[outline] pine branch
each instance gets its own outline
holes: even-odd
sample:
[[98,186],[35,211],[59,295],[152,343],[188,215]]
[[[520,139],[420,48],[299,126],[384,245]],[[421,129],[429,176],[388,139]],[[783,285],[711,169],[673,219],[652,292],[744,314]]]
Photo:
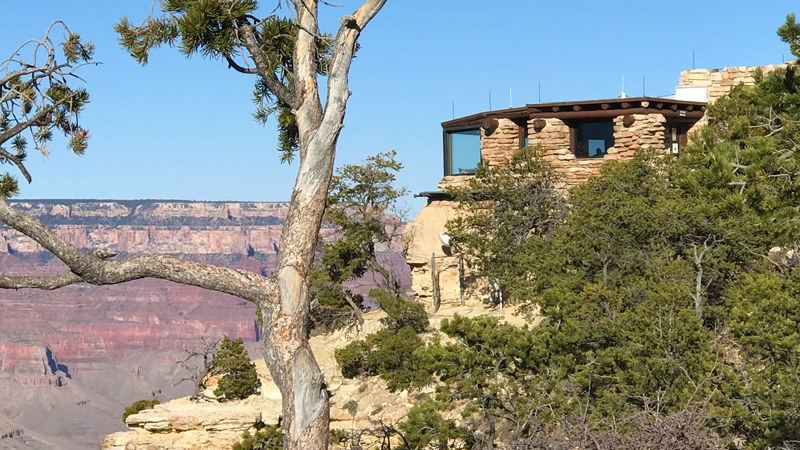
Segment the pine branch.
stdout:
[[228,67],[233,69],[241,73],[248,74],[257,74],[259,73],[256,69],[248,68],[242,66],[237,63],[231,58],[229,56],[225,56],[226,60],[228,63]]
[[18,168],[26,180],[30,183],[32,179],[30,174],[24,165],[21,158],[8,152],[0,146],[0,157],[4,158],[14,163]]
[[[255,71],[262,79],[272,93],[280,100],[294,109],[298,108],[300,103],[298,97],[285,85],[277,78],[274,72],[265,63],[265,57],[255,36],[254,26],[243,20],[238,24],[241,31],[245,47],[247,48],[256,67]],[[233,61],[228,59],[229,65]],[[238,65],[234,62],[233,64]]]

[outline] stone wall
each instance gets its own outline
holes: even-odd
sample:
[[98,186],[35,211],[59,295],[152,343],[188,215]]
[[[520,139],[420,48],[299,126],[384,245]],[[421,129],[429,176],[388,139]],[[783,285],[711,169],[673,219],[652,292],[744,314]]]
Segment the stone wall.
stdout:
[[[406,227],[404,238],[409,244],[406,260],[411,269],[412,287],[419,301],[429,310],[433,310],[433,279],[431,271],[431,258],[435,258],[437,279],[439,286],[438,291],[442,305],[451,306],[461,304],[461,287],[459,279],[459,258],[443,247],[438,234],[446,231],[445,226],[446,222],[457,217],[458,213],[453,202],[447,201],[431,201]],[[481,304],[488,299],[489,293],[487,283],[473,273],[465,261],[464,272],[465,304],[473,306]]]
[[[751,86],[755,85],[755,77],[756,71],[760,68],[763,74],[767,75],[772,72],[786,68],[789,63],[780,64],[755,67],[743,66],[745,67],[730,67],[722,69],[695,69],[682,71],[679,82],[679,86],[707,86],[708,90],[708,103],[712,104],[722,97],[728,94],[733,87],[741,83],[747,86]],[[689,136],[698,131],[708,123],[707,117],[703,117],[702,119],[693,125],[688,132]]]
[[444,176],[440,181],[438,185],[438,191],[445,191],[451,187],[466,187],[469,181],[474,176],[470,175],[452,175],[448,176]]
[[481,129],[481,157],[483,161],[493,165],[503,164],[510,159],[514,152],[520,149],[519,140],[520,126],[508,119],[498,119],[498,126],[491,135],[487,136],[485,130]]
[[570,130],[568,125],[559,119],[546,119],[546,126],[538,130],[534,128],[533,120],[529,121],[528,128],[529,146],[535,146],[539,145],[545,150],[545,158],[557,171],[565,176],[568,186],[574,186],[599,173],[602,165],[609,160],[623,160],[632,158],[636,150],[643,147],[665,148],[665,131],[664,124],[666,120],[662,114],[638,114],[634,116],[635,121],[629,128],[623,125],[623,116],[619,116],[614,119],[614,133],[615,143],[614,147],[608,149],[607,155],[602,158],[577,158],[571,148],[570,143]]
[[623,120],[624,116],[619,116],[614,119],[615,124],[614,129],[614,133],[615,143],[614,147],[608,150],[605,160],[624,160],[631,159],[636,151],[641,148],[652,147],[659,150],[665,149],[665,128],[666,118],[660,114],[638,114],[633,115],[635,122],[630,126],[626,128],[623,124]]
[[682,71],[679,83],[680,86],[708,86],[708,103],[711,104],[727,94],[734,86],[741,83],[745,85],[755,85],[755,77],[756,71],[760,68],[765,76],[779,69],[785,69],[788,63],[772,65],[757,67],[730,67],[722,69],[697,69]]

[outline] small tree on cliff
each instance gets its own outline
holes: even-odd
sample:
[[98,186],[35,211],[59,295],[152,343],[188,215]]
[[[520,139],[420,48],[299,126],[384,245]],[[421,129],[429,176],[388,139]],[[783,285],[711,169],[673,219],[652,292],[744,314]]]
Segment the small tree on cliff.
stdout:
[[499,280],[504,290],[510,290],[513,296],[515,280],[526,280],[529,269],[524,262],[520,262],[519,255],[529,253],[554,235],[568,213],[568,206],[564,197],[562,177],[543,159],[540,148],[525,148],[516,153],[505,165],[480,164],[476,175],[464,187],[448,189],[458,203],[459,216],[448,221],[446,226],[453,248],[462,255],[482,275]]
[[[12,208],[5,200],[18,191],[15,180],[5,176],[0,186],[0,221],[35,240],[67,265],[70,271],[59,277],[0,277],[0,288],[14,289],[27,288],[54,289],[81,282],[97,285],[110,285],[150,277],[227,293],[257,304],[262,314],[265,360],[283,397],[284,438],[287,449],[325,449],[328,443],[329,401],[322,374],[312,354],[305,329],[310,305],[309,291],[311,266],[334,164],[335,147],[342,127],[349,95],[348,74],[361,32],[382,8],[387,0],[366,0],[353,14],[342,17],[336,36],[321,34],[318,22],[319,0],[287,0],[291,20],[275,17],[257,18],[258,3],[254,0],[164,0],[161,18],[151,15],[138,27],[123,18],[116,27],[122,44],[139,63],[146,64],[149,50],[163,44],[178,47],[187,57],[196,53],[225,61],[230,68],[256,78],[257,118],[262,119],[277,110],[284,159],[299,157],[298,173],[279,245],[281,250],[274,279],[252,273],[189,261],[166,255],[146,254],[123,260],[111,260],[111,254],[101,252],[85,253],[36,220]],[[24,120],[3,126],[0,145],[30,129],[37,131],[51,122],[70,132],[72,149],[82,153],[88,135],[68,118],[82,105],[78,93],[64,101],[72,92],[59,87],[32,97],[28,88],[57,78],[57,71],[91,58],[91,47],[81,44],[77,36],[68,35],[62,48],[67,63],[56,64],[56,50],[48,38],[40,44],[48,49],[47,65],[37,66],[12,58],[14,68],[7,61],[8,75],[0,79],[4,116],[8,97],[15,103],[9,106],[25,113]],[[30,176],[24,166],[24,146],[21,141],[16,154],[3,150],[3,162],[13,162],[30,182]],[[324,108],[320,97],[319,77],[328,76]],[[40,139],[46,142],[50,128],[45,128]]]
[[219,350],[214,357],[212,364],[214,373],[222,375],[213,394],[228,400],[239,400],[244,399],[258,392],[261,385],[254,365],[250,360],[241,338],[230,340],[226,335],[221,342]]
[[[398,206],[398,200],[407,193],[406,188],[395,188],[396,174],[403,166],[395,160],[395,150],[368,157],[363,165],[347,165],[340,167],[332,178],[325,215],[325,219],[337,227],[342,233],[341,239],[323,244],[321,253],[312,278],[312,294],[319,304],[312,311],[311,317],[315,324],[320,324],[332,329],[363,322],[361,315],[363,297],[350,291],[344,284],[349,280],[363,279],[371,271],[374,281],[368,282],[373,287],[385,289],[397,298],[404,293],[394,274],[392,246],[400,237],[406,211]],[[385,247],[388,258],[381,258],[380,247]]]

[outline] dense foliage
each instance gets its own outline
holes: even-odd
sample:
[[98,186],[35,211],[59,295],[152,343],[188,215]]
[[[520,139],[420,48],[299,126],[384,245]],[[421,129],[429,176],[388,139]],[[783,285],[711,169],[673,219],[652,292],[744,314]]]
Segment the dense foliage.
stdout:
[[[352,375],[380,374],[397,388],[436,384],[434,399],[415,407],[413,416],[399,426],[411,448],[457,448],[467,442],[484,449],[503,442],[518,449],[549,448],[735,448],[790,448],[800,437],[800,273],[795,269],[800,261],[800,151],[800,77],[794,64],[765,76],[758,73],[755,86],[739,86],[708,109],[709,124],[675,157],[642,148],[631,161],[607,161],[599,175],[573,188],[560,200],[559,180],[534,148],[523,150],[505,167],[482,166],[469,188],[452,191],[469,214],[447,226],[455,247],[482,273],[497,278],[521,311],[542,316],[541,324],[528,328],[510,326],[490,317],[445,319],[440,327],[444,336],[413,350],[386,345],[387,338],[369,337],[336,355],[339,362],[350,364]],[[459,406],[469,437],[448,435],[450,426],[440,413]],[[385,348],[398,351],[384,356],[402,360],[402,366],[381,366],[367,356]],[[800,42],[792,16],[780,34],[789,42]],[[436,432],[452,440],[436,443]]]
[[447,222],[447,231],[451,238],[451,248],[466,259],[477,273],[500,281],[503,289],[513,291],[512,283],[526,276],[529,268],[515,260],[535,242],[550,240],[568,212],[568,207],[563,195],[564,181],[541,156],[541,148],[528,148],[515,154],[505,165],[491,165],[486,162],[479,164],[476,176],[470,179],[466,186],[449,188],[448,192],[458,202],[459,216]]
[[155,399],[149,400],[139,400],[134,402],[130,406],[126,407],[122,415],[122,420],[124,424],[129,415],[137,414],[144,410],[154,408],[154,406],[160,404],[159,400]]
[[474,444],[471,432],[465,427],[457,425],[455,420],[442,418],[438,411],[439,407],[435,401],[429,400],[412,407],[406,419],[398,425],[403,444],[401,448],[405,450],[413,450],[434,449],[439,450],[472,448]]
[[384,320],[385,329],[367,336],[362,340],[355,341],[342,348],[335,351],[335,357],[346,379],[364,375],[379,375],[386,379],[390,390],[406,389],[412,386],[423,386],[428,383],[429,376],[419,369],[417,359],[413,357],[413,352],[423,346],[423,340],[416,334],[428,328],[428,317],[422,305],[405,298],[397,297],[385,291],[376,289],[370,292],[387,314]]
[[227,336],[219,343],[219,348],[212,361],[214,373],[222,375],[217,386],[213,392],[215,396],[230,400],[240,400],[257,393],[261,385],[254,365],[251,361],[245,348],[242,339],[230,340]]

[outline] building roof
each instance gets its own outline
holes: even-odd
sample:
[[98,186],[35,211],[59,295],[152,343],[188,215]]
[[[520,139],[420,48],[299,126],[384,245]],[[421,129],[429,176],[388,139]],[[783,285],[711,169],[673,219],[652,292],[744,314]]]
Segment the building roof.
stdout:
[[520,107],[498,110],[488,111],[451,120],[442,123],[442,127],[446,129],[479,126],[487,119],[499,119],[526,120],[540,118],[555,118],[564,120],[579,119],[605,118],[631,114],[661,114],[666,117],[691,121],[699,120],[704,115],[707,103],[657,97],[632,97],[622,98],[578,101],[530,104]]

